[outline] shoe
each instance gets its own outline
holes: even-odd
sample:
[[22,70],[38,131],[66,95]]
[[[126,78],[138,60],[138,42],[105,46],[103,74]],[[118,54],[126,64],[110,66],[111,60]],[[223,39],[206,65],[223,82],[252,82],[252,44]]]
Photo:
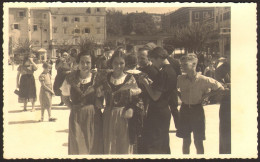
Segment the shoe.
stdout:
[[27,111],[27,109],[23,109],[23,111]]
[[54,122],[58,119],[55,118],[49,118],[49,122]]
[[39,122],[43,122],[43,119],[40,119]]
[[58,105],[61,106],[65,105],[64,104],[64,102],[62,102]]

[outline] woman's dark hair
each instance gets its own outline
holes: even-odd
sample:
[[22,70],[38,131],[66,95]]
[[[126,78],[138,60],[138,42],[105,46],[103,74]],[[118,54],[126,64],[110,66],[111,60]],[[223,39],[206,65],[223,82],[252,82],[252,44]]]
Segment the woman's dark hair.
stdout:
[[52,67],[52,65],[47,62],[44,62],[42,67],[45,69],[49,67]]
[[123,52],[119,50],[118,50],[116,51],[115,51],[111,58],[109,62],[110,64],[110,68],[112,68],[112,64],[114,60],[116,57],[120,57],[124,59],[125,61],[126,59],[126,54]]
[[157,47],[148,52],[148,57],[158,59],[156,58],[166,59],[168,56],[168,54],[166,50],[161,47]]
[[81,52],[77,55],[76,62],[79,63],[80,62],[80,58],[84,56],[89,56],[91,59],[92,64],[93,62],[93,58],[90,52],[91,51],[84,51],[86,52]]
[[115,51],[125,50],[126,49],[122,46],[118,46],[120,47],[117,47]]
[[76,59],[77,57],[77,53],[71,53],[70,56]]
[[27,61],[29,60],[29,55],[27,55],[29,54],[25,55],[22,61],[23,66],[26,62]]
[[131,55],[127,55],[126,58],[125,62],[126,66],[130,69],[134,69],[137,65],[138,60],[136,55],[134,54],[129,54]]

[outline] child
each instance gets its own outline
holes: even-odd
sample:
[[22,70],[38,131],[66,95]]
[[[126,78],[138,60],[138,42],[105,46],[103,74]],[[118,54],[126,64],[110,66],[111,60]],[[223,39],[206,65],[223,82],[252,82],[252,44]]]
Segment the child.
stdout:
[[[193,132],[194,139],[194,143],[198,154],[204,154],[203,140],[205,140],[205,116],[203,107],[203,103],[206,98],[216,94],[224,90],[223,86],[217,81],[209,77],[201,75],[196,72],[196,68],[198,60],[196,54],[189,54],[181,58],[181,64],[183,71],[187,74],[179,76],[177,82],[177,86],[180,90],[179,95],[181,99],[182,103],[180,110],[179,123],[179,127],[177,131],[176,136],[183,138],[183,154],[189,154],[190,150],[191,138],[191,132]],[[209,87],[211,90],[210,92],[208,91]]]
[[52,99],[52,95],[54,95],[54,91],[52,90],[52,86],[51,77],[50,73],[49,73],[52,67],[51,65],[45,62],[43,65],[44,70],[43,71],[39,77],[39,81],[41,82],[41,88],[39,98],[40,98],[41,110],[41,121],[43,121],[44,117],[44,113],[45,109],[47,109],[49,117],[49,121],[52,122],[56,120],[55,118],[51,118],[51,113]]

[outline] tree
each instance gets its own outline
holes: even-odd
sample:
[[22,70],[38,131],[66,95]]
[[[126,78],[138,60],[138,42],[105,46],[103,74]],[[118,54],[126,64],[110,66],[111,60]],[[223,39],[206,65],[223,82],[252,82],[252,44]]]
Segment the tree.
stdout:
[[78,44],[80,52],[90,52],[91,55],[96,49],[97,49],[102,46],[100,45],[98,45],[93,38],[83,37],[82,38],[81,36],[80,41]]
[[107,30],[108,35],[113,36],[119,36],[123,34],[123,30],[122,26],[125,21],[124,22],[125,16],[121,11],[117,11],[113,9],[109,10],[107,10],[106,18]]
[[123,23],[124,27],[123,30],[124,34],[128,35],[129,34],[132,32],[134,32],[138,35],[151,35],[156,33],[157,31],[156,26],[152,17],[153,16],[147,13],[143,12],[141,13],[133,13],[127,14],[125,19],[125,23]]
[[57,52],[61,54],[63,54],[65,52],[69,52],[73,47],[74,46],[70,44],[65,41],[63,41],[63,43],[61,45],[57,46]]
[[178,26],[171,28],[170,33],[170,38],[165,42],[167,47],[167,45],[172,45],[175,47],[180,48],[184,48],[186,52],[191,52],[198,53],[202,52],[207,42],[212,36],[210,33],[211,33],[211,30],[207,25],[203,24],[193,24],[191,25],[182,27]]
[[32,41],[27,40],[29,39],[25,39],[24,41],[20,39],[19,39],[17,43],[15,45],[14,53],[17,54],[29,54],[31,50],[32,42]]

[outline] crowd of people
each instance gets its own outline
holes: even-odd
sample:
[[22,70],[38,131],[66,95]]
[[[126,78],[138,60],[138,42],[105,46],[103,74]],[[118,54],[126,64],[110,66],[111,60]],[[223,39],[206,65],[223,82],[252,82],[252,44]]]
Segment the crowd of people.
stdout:
[[[130,48],[126,49],[119,47],[114,50],[108,50],[101,56],[94,58],[90,50],[82,51],[78,54],[74,52],[69,53],[65,52],[62,55],[55,63],[55,68],[57,71],[53,87],[51,77],[52,61],[43,62],[43,71],[39,77],[41,84],[41,88],[39,97],[42,111],[42,116],[41,121],[43,121],[44,113],[46,108],[49,116],[49,121],[57,120],[51,116],[52,96],[54,95],[62,97],[60,105],[65,105],[70,109],[69,126],[68,155],[87,154],[170,154],[169,134],[170,120],[172,115],[177,132],[175,136],[183,138],[183,154],[189,154],[191,142],[191,134],[193,131],[194,143],[198,154],[204,154],[203,140],[205,140],[205,118],[203,106],[212,96],[216,100],[217,96],[222,96],[220,101],[220,153],[231,153],[230,134],[230,90],[230,66],[228,58],[220,65],[213,60],[209,58],[209,63],[206,69],[200,55],[189,53],[185,55],[179,60],[175,59],[173,55],[169,55],[165,49],[150,44],[146,44],[135,53]],[[27,111],[27,101],[32,102],[32,109],[34,112],[34,104],[36,100],[36,94],[35,81],[33,73],[37,68],[37,66],[30,55],[24,59],[23,64],[18,67],[17,84],[17,88],[19,88],[19,102],[24,102],[24,110]],[[182,103],[178,111],[178,97]]]

